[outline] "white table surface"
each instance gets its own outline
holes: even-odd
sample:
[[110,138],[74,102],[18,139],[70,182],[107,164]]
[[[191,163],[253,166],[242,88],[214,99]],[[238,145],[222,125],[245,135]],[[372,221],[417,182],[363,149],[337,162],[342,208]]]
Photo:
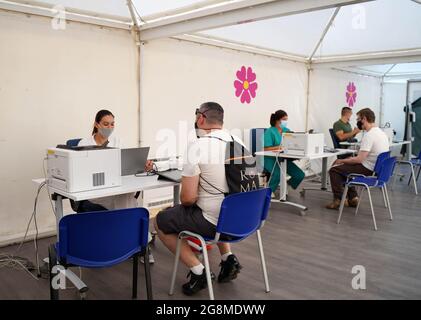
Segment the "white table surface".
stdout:
[[313,160],[331,157],[339,155],[347,154],[351,154],[355,153],[355,150],[343,149],[335,149],[340,151],[335,152],[325,152],[321,154],[317,155],[310,155],[304,156],[289,154],[281,152],[281,153],[274,151],[263,151],[257,152],[254,154],[261,156],[278,157],[282,158],[303,159]]
[[[412,142],[408,140],[405,141],[393,142],[390,144],[390,147],[403,146],[401,145],[409,144]],[[356,146],[361,144],[361,142],[348,142],[344,141],[346,142],[340,142],[340,145],[349,146]]]
[[[58,189],[51,187],[49,189],[51,193],[56,193],[62,196],[70,199],[76,201],[80,201],[123,194],[132,193],[159,188],[175,186],[179,185],[179,183],[163,180],[158,180],[158,175],[152,176],[145,176],[137,177],[133,175],[129,176],[122,176],[122,186],[94,190],[88,191],[71,193]],[[46,180],[43,178],[41,179],[33,179],[32,181],[38,185],[44,182]]]

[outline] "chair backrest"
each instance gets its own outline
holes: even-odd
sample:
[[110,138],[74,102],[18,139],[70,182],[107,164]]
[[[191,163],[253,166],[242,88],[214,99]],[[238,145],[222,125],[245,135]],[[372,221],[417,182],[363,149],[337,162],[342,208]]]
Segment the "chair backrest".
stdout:
[[254,128],[250,130],[250,150],[253,156],[255,156],[255,152],[260,151],[262,151],[264,147],[264,134],[266,130],[266,128]]
[[380,153],[377,158],[375,165],[374,170],[373,170],[377,177],[379,175],[381,166],[384,160],[385,160],[391,157],[390,156],[391,152],[389,151],[381,153]]
[[380,168],[379,173],[377,177],[379,182],[386,183],[389,181],[393,174],[394,169],[396,161],[396,157],[390,157],[384,160],[383,160],[380,166]]
[[329,132],[333,143],[333,147],[336,149],[340,148],[339,140],[336,135],[332,127],[331,129],[330,127]]
[[59,230],[58,255],[61,261],[65,261],[66,264],[72,264],[84,267],[107,267],[124,261],[145,248],[148,242],[149,214],[148,210],[144,208],[131,208],[118,210],[94,212],[68,215],[62,218],[59,223]]
[[74,147],[78,146],[79,142],[83,139],[77,138],[79,139],[71,139],[66,142],[66,145],[70,147]]
[[217,233],[224,234],[233,237],[242,239],[254,233],[258,229],[259,229],[263,221],[265,221],[267,217],[271,199],[271,189],[269,188],[262,189],[230,195],[225,198],[222,203],[217,226]]

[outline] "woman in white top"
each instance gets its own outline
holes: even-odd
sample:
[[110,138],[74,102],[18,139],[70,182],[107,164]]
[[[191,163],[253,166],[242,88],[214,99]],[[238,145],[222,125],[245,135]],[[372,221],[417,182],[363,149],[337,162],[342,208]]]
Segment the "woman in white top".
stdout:
[[[78,145],[81,146],[90,146],[94,145],[111,147],[116,148],[122,148],[122,146],[120,138],[112,134],[115,126],[115,117],[109,110],[100,110],[96,115],[92,134],[89,138],[85,138],[80,141]],[[80,211],[90,211],[101,210],[102,207],[108,210],[127,208],[137,207],[137,202],[134,194],[126,194],[101,198],[93,199],[88,202],[83,203]],[[145,166],[145,170],[148,171],[152,169],[153,162],[149,160]],[[94,206],[90,205],[94,203]]]

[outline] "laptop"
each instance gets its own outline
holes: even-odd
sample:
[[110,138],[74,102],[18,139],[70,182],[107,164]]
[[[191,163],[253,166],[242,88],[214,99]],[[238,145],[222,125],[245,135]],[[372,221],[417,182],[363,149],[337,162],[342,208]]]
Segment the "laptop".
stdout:
[[139,174],[144,172],[149,152],[150,147],[140,147],[142,148],[137,148],[121,149],[121,175],[123,176]]
[[159,177],[157,178],[160,180],[165,180],[174,182],[181,183],[182,176],[182,172],[181,170],[173,169],[174,170],[169,170],[157,173]]

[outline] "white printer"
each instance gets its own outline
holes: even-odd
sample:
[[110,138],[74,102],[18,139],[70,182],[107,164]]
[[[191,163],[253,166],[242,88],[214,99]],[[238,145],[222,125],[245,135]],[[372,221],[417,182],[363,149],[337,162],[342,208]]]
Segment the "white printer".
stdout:
[[283,133],[283,136],[281,145],[284,149],[284,153],[293,155],[302,156],[311,156],[323,154],[324,150],[324,133]]
[[77,192],[121,186],[121,150],[114,148],[81,148],[77,149],[71,149],[51,148],[47,150],[47,174],[49,186],[68,192]]
[[390,145],[391,143],[392,145],[394,138],[394,132],[393,128],[387,127],[383,127],[385,128],[381,128],[381,129],[386,135],[388,139]]

